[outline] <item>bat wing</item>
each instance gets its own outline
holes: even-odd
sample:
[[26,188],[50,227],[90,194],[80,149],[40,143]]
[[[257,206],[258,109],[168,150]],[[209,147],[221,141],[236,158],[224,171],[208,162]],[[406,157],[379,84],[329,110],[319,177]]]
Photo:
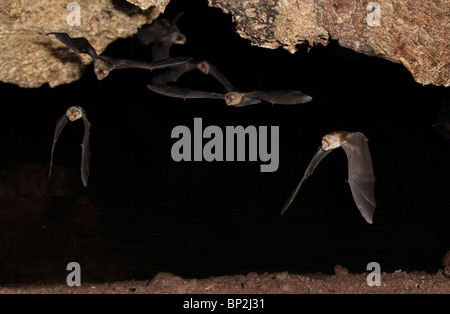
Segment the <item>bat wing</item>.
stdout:
[[62,130],[66,124],[68,120],[68,119],[65,113],[61,118],[58,119],[56,125],[54,134],[54,138],[51,151],[51,156],[49,170],[49,180],[51,176],[51,175],[53,160],[53,155],[55,146],[60,134]]
[[376,206],[374,192],[374,184],[375,180],[371,156],[368,145],[368,140],[363,134],[359,132],[349,133],[343,141],[341,141],[341,146],[344,150],[347,156],[348,162],[348,170],[349,176],[348,180],[354,200],[360,212],[367,222],[371,224],[373,221],[373,216]]
[[281,215],[285,214],[284,213],[292,203],[300,189],[300,188],[305,180],[313,173],[316,167],[326,155],[330,153],[333,150],[328,150],[326,151],[319,147],[316,152],[306,170],[303,177],[285,204],[281,212]]
[[160,18],[152,23],[152,24],[141,27],[138,31],[137,34],[138,39],[145,45],[149,45],[149,44],[158,40],[168,33],[171,26],[169,21],[163,18]]
[[183,12],[178,12],[180,13],[177,13],[173,19],[172,18],[170,30],[174,30],[179,31],[179,30],[176,24],[180,18],[182,16],[186,13]]
[[237,90],[229,81],[216,67],[209,63],[208,62],[209,68],[209,74],[212,76],[221,83],[228,92],[233,91],[237,91]]
[[163,73],[154,76],[152,80],[152,83],[158,85],[162,85],[175,82],[184,74],[192,70],[197,68],[196,63],[191,61],[192,62],[186,62],[186,63],[171,67],[164,70]]
[[72,38],[66,33],[51,32],[46,35],[52,34],[56,36],[55,37],[67,46],[73,50],[78,53],[87,53],[94,61],[98,56],[95,50],[86,38],[82,37],[74,38]]
[[170,50],[173,44],[183,44],[186,42],[186,38],[183,34],[178,31],[171,31],[159,40],[155,42],[152,48],[152,54],[153,60],[162,60],[166,59],[170,57]]
[[148,88],[154,92],[167,96],[171,97],[187,99],[203,98],[212,99],[223,99],[224,95],[222,94],[211,92],[199,91],[177,86],[169,85],[147,85]]
[[255,98],[274,104],[282,104],[289,105],[305,103],[312,101],[312,97],[303,93],[303,92],[295,90],[275,90],[273,91],[255,91],[247,93],[245,96],[251,98]]
[[261,103],[261,100],[254,98],[246,98],[240,103],[233,106],[236,107],[242,107],[257,104]]
[[87,187],[88,181],[90,174],[90,159],[91,155],[90,150],[90,129],[91,125],[87,118],[86,114],[84,112],[83,116],[82,116],[85,128],[84,132],[83,141],[81,145],[82,147],[81,170],[81,176],[84,187]]
[[173,42],[169,40],[162,40],[155,42],[153,46],[152,47],[152,59],[156,61],[157,60],[164,60],[169,58],[170,56],[170,50],[174,42]]
[[146,62],[124,59],[116,59],[101,55],[105,60],[113,64],[113,69],[119,69],[132,68],[145,69],[149,70],[158,69],[175,66],[188,62],[192,60],[192,58],[187,58],[183,57],[173,58],[152,62]]

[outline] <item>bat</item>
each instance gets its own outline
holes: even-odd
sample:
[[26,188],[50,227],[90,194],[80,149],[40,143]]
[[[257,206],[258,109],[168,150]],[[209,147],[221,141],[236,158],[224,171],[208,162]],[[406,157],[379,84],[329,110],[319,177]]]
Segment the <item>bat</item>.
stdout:
[[274,104],[281,104],[290,105],[310,102],[313,98],[311,96],[307,95],[300,91],[292,90],[268,91],[255,91],[247,93],[245,92],[231,91],[224,94],[220,93],[202,91],[192,90],[187,88],[171,85],[153,85],[150,84],[146,86],[154,92],[171,97],[187,99],[197,98],[218,99],[223,99],[228,106],[241,107],[258,103],[265,101]]
[[152,83],[158,85],[164,85],[170,83],[176,82],[182,75],[197,68],[197,63],[194,61],[190,61],[183,64],[169,68],[165,69],[162,73],[154,75],[152,78]]
[[364,134],[357,132],[352,133],[343,131],[329,133],[323,137],[322,144],[317,150],[306,170],[302,179],[285,204],[281,212],[281,216],[286,211],[293,201],[299,191],[302,184],[314,171],[316,167],[326,155],[336,148],[342,147],[346,154],[348,161],[348,182],[350,186],[353,198],[357,207],[364,218],[371,225],[373,221],[373,216],[376,206],[374,192],[374,184],[375,180],[371,156],[368,145],[368,141]]
[[152,24],[141,27],[138,31],[137,36],[140,41],[145,45],[149,45],[150,43],[154,43],[152,49],[152,57],[154,61],[159,60],[168,59],[170,50],[173,44],[177,44],[184,45],[187,39],[185,35],[181,33],[179,29],[176,24],[179,18],[183,13],[179,13],[171,22],[164,18],[160,18],[154,21]]
[[191,58],[173,58],[155,61],[153,62],[145,62],[126,59],[118,59],[103,55],[99,56],[87,39],[83,37],[72,38],[66,33],[51,32],[46,35],[52,34],[64,44],[73,50],[78,53],[86,53],[94,60],[94,71],[98,80],[104,79],[112,70],[117,69],[134,68],[151,70],[164,68],[182,64],[193,59]]
[[439,116],[436,122],[433,126],[435,130],[435,131],[449,139],[450,139],[450,101],[446,100],[444,100],[444,104],[442,108],[439,112]]
[[160,41],[170,41],[176,44],[184,44],[186,41],[186,35],[182,34],[176,24],[178,20],[184,13],[178,13],[175,17],[171,22],[164,18],[159,18],[151,23],[140,28],[137,33],[137,37],[143,45],[148,45],[155,42]]
[[83,108],[77,106],[73,106],[68,108],[65,114],[57,120],[52,148],[51,153],[50,165],[49,170],[49,178],[50,180],[52,170],[54,149],[59,136],[62,130],[65,126],[68,120],[73,121],[82,118],[84,123],[84,134],[82,143],[81,170],[81,176],[84,187],[87,187],[89,175],[90,175],[90,152],[89,147],[90,129],[91,125]]
[[188,72],[196,69],[199,70],[206,75],[210,75],[216,79],[219,83],[223,85],[228,92],[237,90],[233,85],[215,66],[210,63],[206,61],[197,61],[193,60],[180,65],[165,69],[163,73],[153,76],[152,83],[158,85],[162,85],[175,82],[183,75]]

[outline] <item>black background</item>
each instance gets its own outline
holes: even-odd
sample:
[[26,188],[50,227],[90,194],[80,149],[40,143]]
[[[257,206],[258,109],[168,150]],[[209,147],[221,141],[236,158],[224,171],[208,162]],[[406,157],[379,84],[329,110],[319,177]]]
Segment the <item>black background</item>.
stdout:
[[[80,80],[69,85],[28,89],[1,83],[2,105],[0,146],[2,169],[14,172],[21,165],[32,163],[48,167],[55,122],[70,105],[81,105],[92,123],[91,142],[92,159],[89,186],[84,190],[79,175],[80,149],[83,127],[81,122],[69,123],[63,131],[56,147],[54,178],[49,182],[45,172],[35,184],[49,190],[50,196],[44,207],[31,211],[23,204],[21,214],[38,216],[19,246],[11,244],[11,220],[2,220],[1,279],[6,282],[65,280],[65,264],[75,260],[92,272],[83,272],[85,280],[104,281],[127,279],[147,279],[160,270],[187,277],[201,277],[226,274],[273,271],[333,273],[333,265],[341,264],[353,272],[364,272],[367,264],[373,261],[380,263],[382,271],[417,270],[435,272],[442,267],[441,259],[450,247],[448,224],[450,217],[450,142],[432,129],[448,88],[419,85],[402,65],[355,53],[332,42],[327,47],[315,46],[307,53],[307,45],[300,45],[294,55],[280,48],[273,50],[255,47],[237,34],[231,16],[208,6],[206,2],[171,1],[163,15],[169,19],[179,12],[185,12],[177,24],[188,40],[184,46],[172,46],[172,56],[186,56],[208,60],[224,73],[235,85],[245,91],[271,89],[298,89],[315,98],[311,103],[293,106],[263,104],[241,108],[229,108],[221,100],[186,100],[164,97],[146,89],[153,73],[142,70],[117,70],[102,81],[96,80],[91,64]],[[174,162],[170,156],[171,147],[176,140],[171,138],[172,128],[184,124],[193,131],[194,116],[202,118],[204,126],[280,126],[279,170],[272,173],[260,173],[260,162]],[[324,135],[337,130],[360,131],[368,137],[377,180],[375,187],[377,205],[373,225],[367,224],[355,206],[347,182],[347,163],[344,152],[340,148],[325,158],[305,184],[289,210],[281,217],[280,210],[301,177]],[[117,40],[103,54],[118,57],[145,60],[150,59],[150,48],[141,46],[135,38]],[[178,84],[204,90],[223,91],[217,81],[193,70],[181,78]],[[97,221],[87,229],[70,218],[79,210],[79,197],[86,199],[96,208]],[[58,170],[71,172],[70,195],[55,194],[50,185],[57,185]],[[23,187],[4,174],[0,179],[20,195]],[[21,198],[8,198],[8,193],[2,193],[2,206],[16,206]],[[71,247],[73,238],[84,244],[71,251]],[[40,273],[31,276],[26,268]]]

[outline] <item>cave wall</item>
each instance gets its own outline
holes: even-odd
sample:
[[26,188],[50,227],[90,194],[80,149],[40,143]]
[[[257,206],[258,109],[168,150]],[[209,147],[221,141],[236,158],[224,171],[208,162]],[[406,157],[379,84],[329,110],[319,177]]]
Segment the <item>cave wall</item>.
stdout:
[[[419,84],[449,86],[450,74],[450,7],[448,1],[386,0],[377,2],[340,0],[208,0],[209,6],[219,8],[226,14],[231,14],[239,35],[251,41],[253,45],[273,49],[281,47],[295,54],[297,44],[308,43],[310,47],[320,44],[325,45],[331,40],[337,40],[341,46],[367,55],[379,57],[404,65]],[[133,35],[141,25],[152,22],[169,4],[171,0],[126,0],[107,0],[95,1],[79,0],[81,22],[79,26],[68,25],[67,17],[70,13],[67,0],[33,0],[1,1],[0,12],[0,81],[16,84],[23,87],[38,87],[47,82],[51,87],[77,80],[90,60],[89,56],[70,53],[55,39],[44,35],[48,32],[54,31],[67,32],[74,36],[86,36],[99,53],[109,44],[117,39]]]
[[0,8],[0,81],[14,84],[24,87],[38,87],[46,83],[53,87],[78,80],[86,66],[92,61],[88,55],[77,54],[71,51],[52,36],[45,36],[49,32],[66,32],[74,37],[85,36],[96,49],[99,54],[111,43],[117,39],[133,35],[142,24],[149,23],[159,15],[159,11],[154,8],[144,11],[123,1],[105,0],[94,1],[78,0],[80,22],[77,26],[75,16],[68,23],[68,17],[75,9],[68,10],[69,0],[34,0],[30,1],[20,0],[1,1]]
[[326,45],[329,40],[339,40],[339,45],[367,55],[379,57],[404,65],[412,74],[416,81],[424,85],[431,84],[449,86],[450,74],[450,7],[448,1],[390,0],[375,2],[365,1],[337,0],[209,0],[209,5],[220,8],[226,13],[232,14],[239,34],[248,39],[255,45],[268,48],[282,47],[294,53],[296,45],[306,42],[311,46],[322,44]]

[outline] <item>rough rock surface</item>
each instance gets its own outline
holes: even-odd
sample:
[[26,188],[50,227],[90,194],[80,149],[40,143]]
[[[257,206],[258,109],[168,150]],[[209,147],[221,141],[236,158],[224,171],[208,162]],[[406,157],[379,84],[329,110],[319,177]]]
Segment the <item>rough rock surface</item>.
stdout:
[[164,13],[166,7],[170,0],[126,0],[129,2],[135,5],[140,7],[142,10],[146,10],[151,7],[153,6],[157,8],[162,13]]
[[442,262],[444,267],[444,271],[443,272],[445,276],[450,277],[450,252],[449,250],[443,258]]
[[381,57],[394,62],[403,64],[412,74],[417,82],[425,85],[429,84],[449,86],[450,80],[450,42],[448,34],[450,33],[450,7],[448,1],[390,0],[377,2],[344,0],[337,1],[323,0],[209,0],[209,5],[220,8],[226,13],[232,13],[239,35],[250,40],[252,44],[269,48],[283,47],[293,53],[297,44],[307,42],[312,46],[319,43],[326,44],[330,39],[338,40],[340,45],[371,56]]
[[155,9],[144,11],[123,1],[105,0],[96,1],[78,0],[80,17],[80,25],[68,26],[68,15],[76,13],[67,9],[69,1],[63,0],[35,0],[31,1],[19,0],[7,0],[0,3],[0,81],[16,84],[22,87],[38,87],[46,83],[53,87],[61,84],[73,82],[80,77],[84,69],[91,61],[89,56],[70,53],[68,48],[62,44],[52,36],[44,36],[49,32],[66,32],[75,37],[82,36],[86,37],[96,49],[98,53],[102,52],[109,44],[119,38],[123,38],[134,34],[141,25],[149,23],[158,16],[159,12]]
[[442,273],[430,274],[419,272],[405,272],[400,270],[393,273],[381,273],[381,286],[369,286],[366,281],[367,274],[339,274],[330,276],[318,273],[314,274],[291,274],[287,272],[277,273],[265,273],[261,274],[253,273],[242,275],[210,277],[205,279],[187,279],[168,273],[159,273],[149,281],[129,281],[98,284],[85,283],[78,287],[70,287],[64,284],[42,285],[14,285],[0,287],[0,294],[28,294],[32,293],[43,294],[75,294],[79,293],[88,294],[269,294],[397,294],[446,294],[450,293],[449,279],[444,277]]
[[[403,65],[410,71],[417,82],[425,85],[429,84],[450,86],[450,11],[449,1],[389,0],[376,2],[344,0],[335,1],[325,0],[208,0],[210,6],[221,8],[226,13],[232,14],[238,33],[260,47],[273,48],[282,47],[294,53],[298,44],[307,42],[311,46],[322,44],[326,45],[330,40],[338,40],[340,45],[368,55],[380,57]],[[37,87],[47,82],[52,86],[72,82],[79,78],[85,65],[90,62],[89,57],[66,53],[66,49],[57,42],[43,35],[48,31],[64,31],[76,36],[86,36],[100,52],[117,38],[133,35],[140,25],[151,22],[159,13],[164,11],[170,0],[126,0],[139,7],[135,7],[122,0],[77,1],[81,8],[81,26],[67,26],[67,1],[57,0],[53,1],[43,0],[4,0],[0,7],[0,80],[26,87]]]

